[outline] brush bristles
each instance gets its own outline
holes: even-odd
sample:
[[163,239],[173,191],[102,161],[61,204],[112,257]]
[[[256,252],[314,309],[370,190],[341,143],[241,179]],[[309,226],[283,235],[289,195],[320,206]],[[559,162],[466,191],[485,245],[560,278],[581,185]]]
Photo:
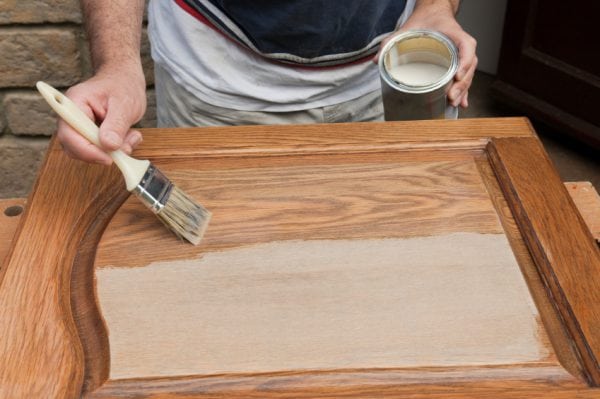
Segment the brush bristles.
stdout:
[[179,237],[187,240],[193,244],[198,245],[202,238],[211,218],[211,212],[191,198],[184,192],[175,186],[172,189],[163,209],[157,215],[164,224]]

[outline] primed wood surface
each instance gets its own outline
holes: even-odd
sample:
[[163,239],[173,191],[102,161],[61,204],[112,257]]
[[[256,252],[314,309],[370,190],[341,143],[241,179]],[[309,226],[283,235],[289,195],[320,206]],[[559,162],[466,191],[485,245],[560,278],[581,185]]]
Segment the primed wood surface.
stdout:
[[100,307],[110,332],[111,366],[110,375],[112,379],[166,376],[328,369],[399,368],[529,364],[533,367],[556,366],[556,360],[516,262],[504,234],[455,233],[450,235],[396,239],[282,241],[205,254],[201,259],[161,262],[134,268],[104,268],[97,271],[97,287]]
[[[538,232],[527,230],[527,221],[538,221],[538,209],[513,203],[523,192],[519,177],[502,171],[523,168],[528,170],[545,159],[526,119],[489,120],[435,121],[400,123],[147,130],[144,144],[136,156],[152,158],[172,179],[210,207],[222,206],[221,211],[236,217],[211,226],[206,247],[195,248],[178,243],[131,201],[121,206],[126,196],[118,172],[67,160],[53,143],[7,261],[0,289],[0,396],[12,397],[95,397],[360,397],[389,396],[434,397],[598,397],[598,391],[588,387],[581,374],[593,382],[595,338],[588,328],[598,322],[594,311],[565,319],[571,309],[582,309],[593,296],[578,290],[574,281],[563,281],[561,272],[551,289],[568,287],[567,304],[555,305],[542,284],[554,267],[571,269],[569,262],[555,264],[552,259],[566,259],[566,249],[557,243],[563,236],[544,237],[554,241],[531,253],[544,279],[536,278],[524,246],[534,247]],[[108,380],[110,371],[110,324],[104,324],[94,296],[93,261],[97,261],[98,271],[141,272],[153,261],[178,262],[290,240],[302,233],[301,240],[324,240],[339,232],[341,240],[416,239],[420,225],[434,238],[464,230],[469,234],[506,235],[540,312],[537,346],[550,350],[541,363],[465,365],[427,368],[402,367],[382,370],[377,368],[250,373]],[[525,236],[510,228],[486,176],[473,180],[482,169],[479,162],[490,150],[492,167],[499,173],[502,189]],[[528,138],[516,152],[533,154],[527,159],[515,158],[492,146],[500,140],[517,141]],[[354,195],[340,195],[341,200],[322,201],[339,193],[320,191],[319,168],[335,177],[334,189]],[[415,182],[414,201],[402,202],[392,193]],[[262,196],[277,189],[290,190],[298,183],[296,197]],[[592,261],[588,267],[596,268],[592,247],[585,244],[578,255]],[[427,191],[441,174],[445,190]],[[243,191],[262,170],[265,174],[248,193]],[[457,202],[474,203],[468,218]],[[574,218],[567,232],[584,226],[582,219]],[[120,236],[110,232],[126,220],[127,227]],[[543,193],[546,185],[536,180],[528,182]],[[292,180],[311,170],[316,170],[307,180]],[[384,187],[382,196],[368,195],[375,187]],[[558,198],[568,195],[556,188],[554,182],[550,185]],[[401,222],[389,216],[406,209]],[[197,185],[201,170],[205,176],[205,188]],[[557,178],[552,169],[544,168],[545,177]],[[409,179],[398,171],[412,170],[415,176]],[[226,199],[229,194],[239,195],[237,204]],[[422,211],[420,224],[409,215]],[[343,216],[340,220],[329,217],[332,210]],[[249,171],[236,180],[235,171]],[[586,327],[577,332],[574,321]],[[349,164],[354,174],[343,174]],[[427,170],[435,177],[419,176]],[[578,358],[583,352],[586,358],[581,363]],[[589,343],[592,352],[584,353]]]

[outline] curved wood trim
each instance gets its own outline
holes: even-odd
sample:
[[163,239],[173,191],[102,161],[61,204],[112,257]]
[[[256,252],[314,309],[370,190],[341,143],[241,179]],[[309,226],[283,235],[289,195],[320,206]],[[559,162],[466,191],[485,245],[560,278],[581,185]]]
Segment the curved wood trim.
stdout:
[[109,378],[110,364],[110,355],[108,333],[105,322],[100,311],[96,296],[94,265],[97,247],[103,233],[113,216],[129,196],[129,194],[122,185],[112,187],[100,197],[87,209],[86,213],[92,213],[92,215],[83,215],[83,219],[92,221],[79,243],[73,262],[71,274],[71,309],[83,349],[84,359],[84,372],[82,394],[91,391],[101,386]]
[[96,204],[110,202],[112,189],[122,183],[122,177],[116,168],[109,169],[99,165],[89,165],[69,159],[60,149],[55,139],[51,144],[4,267],[0,290],[0,398],[71,398],[80,397],[84,378],[84,350],[78,334],[71,307],[71,270],[81,239],[95,222],[97,214]]

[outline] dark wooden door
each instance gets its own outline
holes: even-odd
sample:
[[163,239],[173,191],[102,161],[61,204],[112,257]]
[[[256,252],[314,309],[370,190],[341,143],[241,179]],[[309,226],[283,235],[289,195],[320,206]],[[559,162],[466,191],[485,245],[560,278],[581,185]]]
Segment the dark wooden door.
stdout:
[[509,0],[508,5],[497,81],[494,86],[494,91],[500,99],[528,114],[584,142],[600,148],[600,51],[599,30],[600,2],[593,0],[544,0]]

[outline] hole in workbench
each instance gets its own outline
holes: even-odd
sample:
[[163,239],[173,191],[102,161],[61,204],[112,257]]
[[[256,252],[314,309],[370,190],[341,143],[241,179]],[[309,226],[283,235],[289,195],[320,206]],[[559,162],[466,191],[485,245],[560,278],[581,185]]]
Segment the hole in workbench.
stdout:
[[22,206],[14,205],[16,206],[11,206],[7,208],[4,210],[4,214],[9,217],[12,217],[20,215],[23,211],[23,207]]

